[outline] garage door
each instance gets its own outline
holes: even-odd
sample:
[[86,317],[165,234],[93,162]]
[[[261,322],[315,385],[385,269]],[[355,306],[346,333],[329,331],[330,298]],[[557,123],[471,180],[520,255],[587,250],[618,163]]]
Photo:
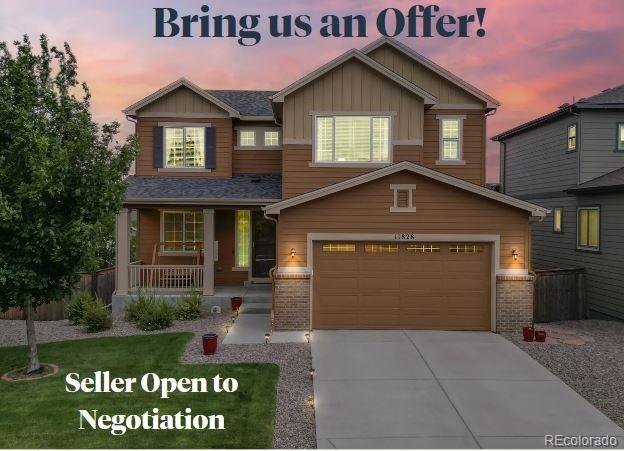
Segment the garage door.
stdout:
[[313,327],[317,329],[364,329],[387,328],[462,330],[490,330],[491,250],[489,243],[431,243],[335,242],[315,242],[314,248],[313,297]]

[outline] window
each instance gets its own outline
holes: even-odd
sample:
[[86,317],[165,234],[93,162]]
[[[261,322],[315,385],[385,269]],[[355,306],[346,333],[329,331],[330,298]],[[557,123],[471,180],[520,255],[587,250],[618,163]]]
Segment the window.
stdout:
[[576,124],[573,124],[568,126],[567,139],[567,151],[571,151],[576,149],[577,135],[577,128]]
[[440,125],[441,129],[440,136],[440,160],[445,161],[457,161],[461,160],[461,140],[462,118],[440,118]]
[[264,145],[267,146],[278,146],[279,144],[279,132],[277,131],[265,131],[264,134]]
[[430,244],[415,244],[413,245],[409,245],[405,248],[408,252],[409,253],[436,253],[441,251],[441,248],[439,246]]
[[477,244],[456,244],[449,247],[449,251],[452,253],[482,253],[484,250],[484,246]]
[[588,250],[599,250],[600,230],[600,207],[583,207],[578,209],[577,224],[577,248]]
[[250,221],[251,214],[249,210],[236,210],[236,239],[235,266],[238,268],[245,268],[249,267],[250,261],[250,241],[251,219]]
[[616,149],[624,151],[624,123],[621,123],[617,124],[617,145]]
[[390,117],[356,116],[316,116],[315,162],[326,163],[338,162],[343,163],[377,163],[390,162]]
[[203,127],[165,127],[165,166],[179,168],[204,168],[204,144],[205,132]]
[[563,208],[559,207],[555,207],[553,210],[553,232],[558,233],[562,233]]
[[200,251],[203,240],[203,213],[200,211],[163,211],[161,217],[161,251],[193,252]]
[[328,244],[323,244],[322,249],[323,252],[355,252],[355,244],[347,243],[330,243]]
[[239,145],[242,146],[255,146],[256,142],[256,134],[254,130],[240,130],[239,133]]
[[398,245],[394,244],[365,244],[365,253],[398,253]]

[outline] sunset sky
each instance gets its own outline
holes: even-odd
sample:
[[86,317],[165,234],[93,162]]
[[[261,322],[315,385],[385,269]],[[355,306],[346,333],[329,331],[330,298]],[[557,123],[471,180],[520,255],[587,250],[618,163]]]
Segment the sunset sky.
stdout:
[[[438,4],[446,14],[474,14],[476,7],[487,7],[484,24],[485,38],[408,38],[403,34],[398,37],[401,41],[499,100],[503,104],[488,123],[488,136],[555,109],[559,105],[624,83],[624,0],[499,0],[418,2],[398,0],[341,1],[265,0],[208,1],[56,0],[1,0],[0,5],[0,40],[11,41],[26,33],[33,37],[46,32],[52,44],[61,45],[65,40],[71,45],[78,59],[81,78],[88,83],[93,95],[93,114],[97,122],[120,121],[126,135],[132,128],[121,112],[123,108],[168,83],[183,76],[205,88],[218,89],[279,89],[350,48],[359,48],[379,37],[374,23],[378,12],[387,7],[394,7],[406,12],[414,4]],[[181,14],[201,14],[199,8],[204,4],[211,6],[210,14],[261,14],[262,41],[254,47],[242,47],[232,38],[154,38],[154,7],[174,7]],[[367,16],[369,37],[364,38],[321,38],[318,34],[320,17],[325,14],[362,14]],[[274,14],[312,15],[313,34],[306,38],[271,38],[263,20]],[[488,144],[488,181],[498,180],[498,144]]]

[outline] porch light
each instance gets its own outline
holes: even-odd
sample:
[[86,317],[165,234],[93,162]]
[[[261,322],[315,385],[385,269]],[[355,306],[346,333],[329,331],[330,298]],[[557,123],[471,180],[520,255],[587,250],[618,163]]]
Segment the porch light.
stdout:
[[292,258],[294,258],[296,255],[296,251],[294,247],[292,247],[290,251],[291,257]]
[[270,333],[265,333],[264,338],[265,336],[265,344],[268,344],[271,336]]
[[307,401],[308,405],[312,408],[314,408],[315,405],[313,396],[308,396]]
[[515,262],[518,258],[518,254],[519,255],[518,251],[514,248],[512,251],[511,255],[512,255],[514,260]]
[[310,333],[305,333],[305,337],[308,343],[310,343],[310,339],[311,339]]

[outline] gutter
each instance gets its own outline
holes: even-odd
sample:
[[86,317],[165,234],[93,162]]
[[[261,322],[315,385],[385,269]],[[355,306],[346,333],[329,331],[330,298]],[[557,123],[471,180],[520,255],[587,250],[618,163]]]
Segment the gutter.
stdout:
[[123,200],[123,205],[152,205],[165,204],[188,205],[258,205],[262,206],[278,202],[282,199],[260,199],[256,198],[252,199],[230,198],[135,198],[128,197]]

